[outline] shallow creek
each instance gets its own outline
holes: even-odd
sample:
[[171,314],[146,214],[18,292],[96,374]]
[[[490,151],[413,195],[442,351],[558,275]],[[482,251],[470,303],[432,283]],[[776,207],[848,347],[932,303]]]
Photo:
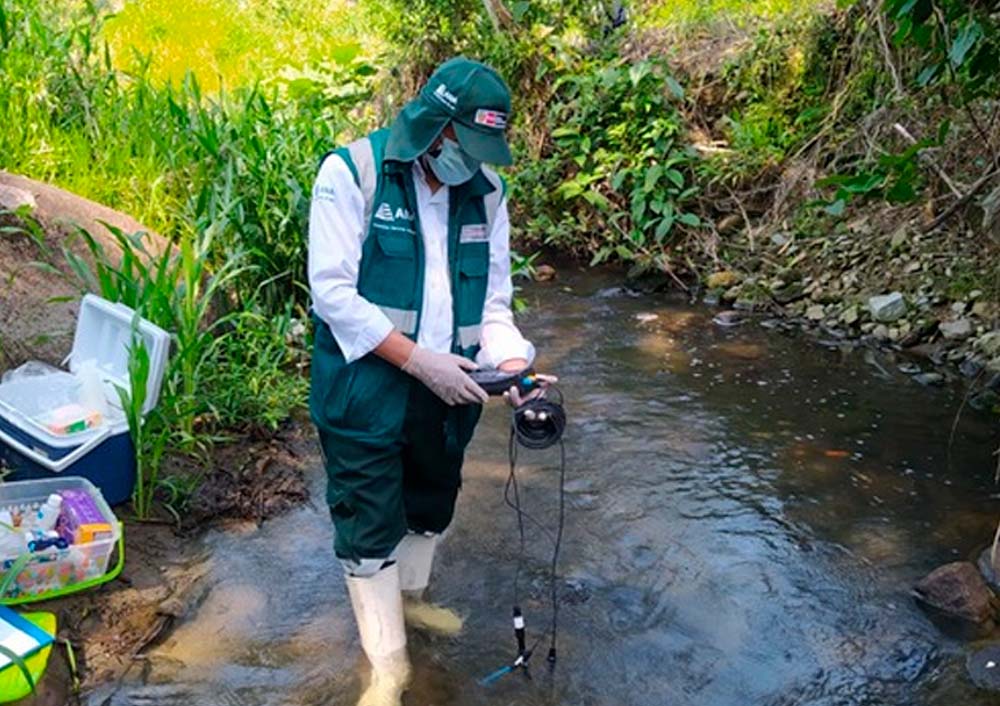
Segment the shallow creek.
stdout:
[[[995,423],[966,410],[948,444],[963,391],[957,388],[926,389],[913,383],[883,354],[827,348],[803,336],[766,329],[758,319],[730,329],[712,325],[713,310],[666,297],[630,297],[602,274],[563,272],[557,282],[529,287],[523,294],[532,307],[519,321],[541,350],[539,368],[560,374],[570,420],[567,436],[567,525],[561,564],[560,657],[551,675],[539,650],[530,681],[516,674],[483,688],[476,681],[511,660],[515,647],[509,619],[517,540],[514,514],[503,505],[508,417],[502,405],[492,402],[469,453],[457,518],[441,547],[431,595],[467,616],[466,631],[456,640],[410,637],[416,672],[410,705],[739,706],[753,705],[988,704],[996,697],[974,690],[964,672],[967,645],[942,634],[914,604],[908,593],[915,580],[943,562],[972,557],[992,535],[1000,506],[992,480],[998,441]],[[318,459],[313,470],[314,502],[255,530],[215,530],[203,540],[211,556],[206,599],[117,686],[99,690],[85,700],[93,706],[312,706],[355,703],[363,666],[342,578],[331,553],[332,531],[322,499],[324,477]],[[522,494],[527,510],[550,523],[557,509],[556,454],[522,452]],[[544,632],[549,614],[546,579],[550,549],[541,531],[530,531],[524,600],[530,636]]]

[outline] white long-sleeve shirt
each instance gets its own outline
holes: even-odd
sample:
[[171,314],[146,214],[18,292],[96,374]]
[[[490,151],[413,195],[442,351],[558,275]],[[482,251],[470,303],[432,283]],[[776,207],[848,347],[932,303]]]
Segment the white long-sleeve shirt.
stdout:
[[[393,325],[381,310],[358,293],[357,286],[363,243],[367,233],[364,198],[346,163],[338,155],[331,155],[323,161],[314,186],[310,211],[308,267],[313,309],[329,327],[347,362],[357,360],[377,347],[392,331]],[[447,233],[449,190],[445,185],[432,194],[418,162],[413,162],[419,218],[423,235],[425,271],[421,321],[417,344],[438,352],[449,352],[452,346],[453,316]],[[535,354],[533,345],[523,338],[513,321],[511,302],[513,291],[510,274],[509,245],[509,219],[505,197],[499,205],[490,236],[490,263],[480,339],[481,349],[476,361],[482,368],[492,368],[509,359],[522,358],[532,362]]]

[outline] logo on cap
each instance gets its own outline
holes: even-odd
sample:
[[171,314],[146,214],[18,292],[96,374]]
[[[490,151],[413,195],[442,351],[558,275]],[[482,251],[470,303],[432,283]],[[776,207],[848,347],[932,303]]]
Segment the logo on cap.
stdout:
[[457,105],[458,99],[454,94],[450,92],[446,85],[442,83],[434,90],[433,95],[448,108],[454,110]]
[[474,123],[488,127],[502,129],[506,127],[507,123],[507,114],[493,110],[479,109],[476,111]]

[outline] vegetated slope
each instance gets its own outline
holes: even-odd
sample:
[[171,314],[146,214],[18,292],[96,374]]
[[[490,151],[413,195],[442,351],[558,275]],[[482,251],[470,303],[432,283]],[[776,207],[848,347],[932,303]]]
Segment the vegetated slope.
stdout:
[[[662,26],[637,32],[625,49],[635,61],[664,56],[688,92],[682,107],[686,141],[700,156],[696,169],[700,190],[697,209],[703,227],[672,247],[671,265],[698,273],[712,300],[784,311],[836,335],[871,338],[957,365],[968,375],[1000,371],[1000,342],[994,332],[1000,315],[1000,109],[991,76],[979,75],[976,65],[997,60],[997,32],[986,17],[972,13],[915,18],[900,3],[858,3],[846,8],[819,2],[811,13],[791,13],[763,24],[711,26],[683,35]],[[896,291],[904,295],[906,307],[897,317],[875,320],[869,298]],[[935,47],[930,37],[949,32],[965,45]],[[909,41],[915,25],[925,27],[919,41]]]

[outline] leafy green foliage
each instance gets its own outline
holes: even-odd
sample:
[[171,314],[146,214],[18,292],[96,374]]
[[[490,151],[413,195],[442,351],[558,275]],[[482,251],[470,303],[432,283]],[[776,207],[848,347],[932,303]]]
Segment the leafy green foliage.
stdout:
[[128,365],[128,387],[117,386],[117,391],[136,451],[136,483],[133,493],[133,507],[138,517],[147,518],[150,514],[161,460],[167,437],[167,432],[162,425],[152,425],[143,417],[150,371],[150,356],[138,331],[140,317],[138,312],[133,319],[131,344]]
[[898,154],[890,153],[883,154],[871,168],[854,174],[839,174],[817,181],[817,187],[836,187],[836,192],[832,201],[825,205],[826,212],[833,216],[843,215],[849,202],[856,197],[881,197],[891,204],[911,203],[917,199],[919,190],[924,182],[923,174],[919,167],[918,159],[919,151],[935,144],[932,140],[921,141]]
[[[828,118],[842,65],[850,60],[843,56],[843,44],[848,30],[827,13],[795,13],[777,18],[757,31],[746,49],[724,63],[722,71],[724,117],[719,121],[729,149],[706,160],[699,172],[709,185],[717,183],[739,186],[776,167],[814,137]],[[870,108],[866,98],[871,88],[865,84],[869,77],[862,74],[856,78],[858,84],[851,101],[840,109],[848,116],[860,116]]]
[[995,96],[1000,88],[1000,21],[997,16],[995,3],[958,0],[885,0],[885,11],[896,24],[895,43],[915,48],[919,56],[916,84],[923,87],[938,84],[950,84],[958,89],[959,99],[966,102],[979,97]]
[[252,266],[232,284],[238,301],[261,298],[278,309],[290,298],[306,306],[304,237],[312,179],[321,156],[339,142],[338,134],[366,114],[347,116],[370,98],[374,69],[364,62],[327,60],[273,77],[268,82],[205,95],[193,73],[177,84],[160,85],[149,79],[149,62],[141,63],[128,75],[117,72],[99,37],[106,18],[93,4],[76,13],[75,5],[27,0],[0,0],[0,27],[9,27],[0,57],[0,148],[5,168],[53,182],[130,214],[174,240],[213,230],[214,246],[205,255],[211,266],[222,266],[237,252]]
[[698,191],[692,180],[695,157],[679,134],[683,124],[676,107],[684,92],[663,63],[651,61],[631,62],[616,58],[595,59],[557,78],[548,117],[554,148],[533,163],[523,165],[514,178],[514,193],[520,209],[532,215],[524,226],[553,246],[591,251],[594,263],[612,259],[634,261],[645,268],[658,265],[667,247],[682,229],[699,227],[699,218],[688,209]]
[[306,326],[294,317],[290,306],[279,315],[271,317],[252,309],[242,311],[230,319],[225,333],[217,339],[205,367],[212,372],[206,376],[200,392],[206,400],[213,423],[226,429],[238,429],[258,427],[274,430],[298,408],[304,407],[308,397],[308,379],[301,373],[308,363],[309,346],[306,337]]

